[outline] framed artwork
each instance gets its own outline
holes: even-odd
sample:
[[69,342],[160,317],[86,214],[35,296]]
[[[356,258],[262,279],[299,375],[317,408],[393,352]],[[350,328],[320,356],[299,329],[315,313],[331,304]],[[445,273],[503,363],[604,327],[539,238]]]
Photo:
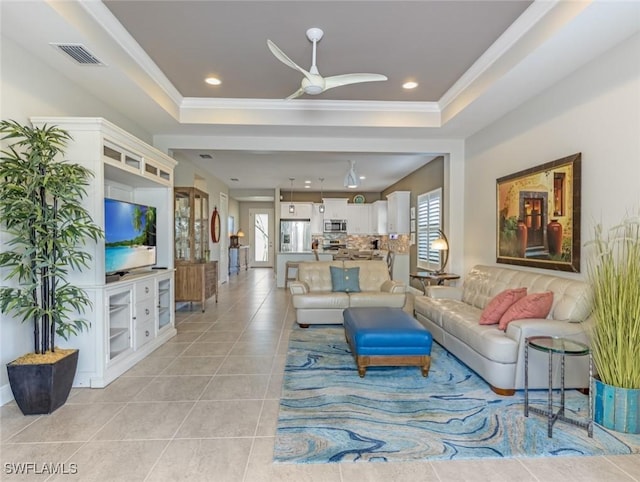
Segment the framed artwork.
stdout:
[[412,206],[410,209],[410,218],[411,220],[415,220],[416,218],[416,210],[415,206]]
[[412,233],[416,232],[416,220],[414,219],[411,220],[410,230]]
[[416,234],[415,232],[411,232],[410,235],[410,245],[415,245],[416,243]]
[[214,208],[211,219],[211,237],[213,243],[218,243],[220,239],[220,218],[219,213],[216,206]]
[[581,153],[578,153],[497,179],[497,227],[496,234],[497,262],[501,263],[575,272],[580,272],[581,157]]

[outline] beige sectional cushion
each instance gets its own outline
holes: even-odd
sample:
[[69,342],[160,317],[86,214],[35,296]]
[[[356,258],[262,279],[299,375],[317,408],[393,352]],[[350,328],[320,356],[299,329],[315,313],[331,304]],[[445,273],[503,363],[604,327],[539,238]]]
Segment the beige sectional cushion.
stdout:
[[462,341],[472,349],[486,358],[501,363],[515,363],[518,355],[518,342],[506,336],[504,332],[498,329],[496,325],[479,325],[479,320],[482,310],[458,300],[445,298],[434,299],[427,297],[415,297],[415,311],[426,317],[433,322],[443,328],[445,332],[452,335]]
[[423,315],[437,325],[442,327],[442,314],[447,311],[458,309],[463,303],[458,300],[446,298],[432,298],[425,296],[417,296],[414,300],[414,311]]
[[[406,288],[404,283],[391,280],[385,262],[376,260],[350,261],[321,261],[300,263],[298,270],[298,281],[292,281],[290,285],[293,305],[298,312],[298,319],[305,319],[305,309],[310,313],[314,311],[323,311],[322,316],[326,316],[326,311],[335,310],[340,312],[349,307],[384,307],[403,308],[406,300]],[[360,292],[332,292],[331,266],[343,269],[359,268],[359,278]]]
[[541,274],[532,272],[498,267],[480,265],[473,268],[464,279],[462,301],[482,310],[493,297],[508,288],[526,287],[529,294],[550,291],[554,292],[554,303],[547,318],[565,321],[583,321],[590,315],[590,294],[588,285],[582,281],[562,278],[557,276]]
[[465,309],[455,312],[451,311],[443,314],[442,323],[446,332],[457,338],[478,353],[490,360],[500,363],[515,363],[518,357],[519,345],[515,340],[506,336],[504,332],[495,325],[480,325],[478,322],[480,314],[480,310],[467,304]]
[[383,283],[390,279],[388,269],[385,261],[371,260],[365,261],[344,261],[344,268],[353,268],[357,267],[360,269],[359,282],[361,291],[380,291]]
[[349,307],[349,294],[342,292],[316,292],[292,296],[292,301],[294,308],[299,309],[345,309]]
[[307,284],[310,292],[328,292],[332,291],[332,283],[330,271],[330,266],[333,266],[342,268],[343,264],[341,261],[314,261],[300,263],[298,269],[298,280],[299,280]]
[[398,293],[378,292],[366,291],[368,292],[349,293],[350,301],[350,307],[382,307],[403,308],[405,301],[405,293]]

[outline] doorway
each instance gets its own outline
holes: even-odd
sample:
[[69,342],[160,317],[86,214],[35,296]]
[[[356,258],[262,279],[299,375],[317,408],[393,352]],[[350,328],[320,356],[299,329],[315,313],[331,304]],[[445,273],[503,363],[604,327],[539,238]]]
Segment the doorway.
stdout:
[[273,268],[275,255],[274,250],[274,209],[249,209],[250,230],[249,231],[250,255],[250,263],[252,267],[269,267]]
[[523,221],[527,229],[526,257],[531,258],[548,257],[547,247],[545,245],[548,211],[548,193],[544,192],[530,191],[521,191],[519,194],[519,204],[520,214],[519,218]]
[[229,259],[228,252],[229,242],[228,223],[228,197],[226,193],[220,192],[220,219],[225,221],[221,223],[221,234],[219,242],[220,253],[219,254],[219,264],[218,275],[220,284],[224,283],[228,281],[228,269]]

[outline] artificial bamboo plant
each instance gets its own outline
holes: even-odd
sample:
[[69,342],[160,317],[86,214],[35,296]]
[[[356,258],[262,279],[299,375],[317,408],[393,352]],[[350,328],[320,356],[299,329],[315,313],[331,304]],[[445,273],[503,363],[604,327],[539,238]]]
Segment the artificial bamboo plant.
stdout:
[[588,275],[593,291],[594,320],[592,338],[593,357],[599,378],[604,383],[621,388],[640,389],[640,218],[636,217],[627,219],[605,232],[600,224],[596,226],[594,239],[589,243],[593,250],[589,265]]
[[6,280],[15,280],[14,286],[3,286],[0,290],[0,311],[33,323],[34,351],[37,355],[55,351],[56,334],[66,339],[84,329],[88,323],[79,317],[91,303],[84,290],[70,284],[66,278],[70,269],[79,270],[88,265],[92,257],[82,249],[87,240],[98,240],[103,232],[92,220],[88,212],[81,204],[92,172],[82,166],[61,160],[66,144],[71,138],[67,132],[55,126],[31,127],[22,125],[15,121],[0,121],[0,134],[7,147],[0,152],[0,209],[1,229],[8,235],[7,250],[0,253],[0,264]]

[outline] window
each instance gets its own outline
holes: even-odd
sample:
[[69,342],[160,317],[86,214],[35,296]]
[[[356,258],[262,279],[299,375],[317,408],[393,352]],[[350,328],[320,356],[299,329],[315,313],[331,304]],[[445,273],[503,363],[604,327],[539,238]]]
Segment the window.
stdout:
[[422,269],[435,270],[440,270],[440,259],[441,251],[431,249],[431,243],[439,237],[438,231],[441,227],[442,213],[442,188],[438,189],[419,195],[417,199],[417,266]]

